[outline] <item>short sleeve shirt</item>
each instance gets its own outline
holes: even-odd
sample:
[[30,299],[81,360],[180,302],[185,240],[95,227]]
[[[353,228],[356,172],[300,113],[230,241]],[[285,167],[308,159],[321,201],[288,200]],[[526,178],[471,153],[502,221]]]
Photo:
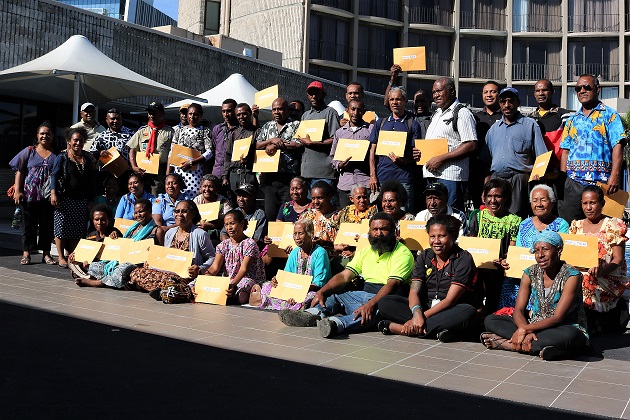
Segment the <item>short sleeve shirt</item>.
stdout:
[[[282,128],[278,132],[277,123],[274,121],[270,121],[264,124],[256,137],[256,141],[260,142],[268,140],[272,138],[280,138],[284,140],[300,143],[299,140],[294,138],[295,133],[299,124],[299,121],[293,121],[289,119]],[[297,151],[281,150],[278,172],[282,172],[296,174],[300,174],[300,161],[302,150]]]
[[351,270],[356,275],[361,275],[364,279],[366,283],[381,285],[387,284],[389,279],[394,279],[404,283],[409,283],[411,274],[413,269],[413,256],[407,247],[398,241],[393,251],[380,254],[373,250],[371,246],[362,249],[356,253],[354,257],[348,264],[346,268]]
[[[159,153],[160,157],[160,162],[165,163],[168,161],[168,155],[170,151],[171,144],[174,134],[174,130],[169,126],[165,126],[158,131],[157,142],[155,149],[155,153]],[[148,126],[143,126],[135,133],[127,143],[127,146],[137,152],[145,152],[151,136],[151,128]]]
[[152,208],[152,214],[161,214],[165,224],[167,226],[173,225],[175,223],[174,216],[174,210],[176,206],[180,201],[187,200],[188,197],[180,193],[179,197],[174,201],[169,197],[167,193],[160,193],[155,199]]
[[[330,154],[331,146],[322,147],[315,148],[305,148],[302,156],[301,175],[306,178],[317,178],[334,179],[335,175]],[[324,119],[326,122],[324,128],[322,140],[333,138],[334,134],[340,128],[337,111],[330,107],[326,107],[320,110],[311,109],[302,115],[302,121]]]
[[129,148],[126,144],[135,132],[129,128],[122,126],[119,132],[115,132],[108,128],[108,129],[98,135],[92,144],[89,150],[91,152],[99,152],[104,150],[108,150],[114,146],[126,161],[129,162]]

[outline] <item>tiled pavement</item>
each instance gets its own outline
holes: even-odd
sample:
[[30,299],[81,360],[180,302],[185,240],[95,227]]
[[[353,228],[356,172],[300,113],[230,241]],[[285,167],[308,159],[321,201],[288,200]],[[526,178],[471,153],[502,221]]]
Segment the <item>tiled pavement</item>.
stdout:
[[[331,340],[322,339],[315,328],[292,328],[283,325],[274,313],[236,307],[226,307],[198,304],[164,305],[141,293],[76,287],[73,282],[42,275],[0,267],[0,301],[16,304],[115,326],[213,346],[417,384],[516,401],[547,407],[553,407],[620,418],[630,419],[630,362],[591,357],[559,362],[545,362],[535,357],[511,353],[486,350],[480,343],[457,343],[443,344],[430,340],[422,340],[371,333],[341,337]],[[57,277],[62,268],[39,266]]]

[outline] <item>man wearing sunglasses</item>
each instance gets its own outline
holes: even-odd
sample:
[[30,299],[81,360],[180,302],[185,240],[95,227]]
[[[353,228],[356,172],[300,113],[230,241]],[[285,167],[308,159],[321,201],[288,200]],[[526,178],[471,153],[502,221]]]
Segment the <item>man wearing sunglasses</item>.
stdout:
[[582,106],[567,122],[564,129],[560,146],[562,153],[560,170],[566,173],[567,177],[564,184],[564,194],[559,194],[558,201],[559,216],[568,221],[582,219],[581,196],[584,186],[600,182],[607,185],[607,194],[612,194],[618,191],[622,173],[623,149],[626,139],[626,135],[619,114],[613,109],[604,105],[598,98],[600,89],[598,79],[591,75],[586,74],[579,77],[575,89],[578,99]]

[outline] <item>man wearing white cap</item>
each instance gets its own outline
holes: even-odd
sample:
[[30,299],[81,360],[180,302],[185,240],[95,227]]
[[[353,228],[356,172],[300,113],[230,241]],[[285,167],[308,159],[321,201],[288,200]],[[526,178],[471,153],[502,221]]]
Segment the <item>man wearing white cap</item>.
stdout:
[[88,137],[86,140],[86,144],[84,147],[85,150],[88,150],[91,144],[96,138],[99,134],[105,131],[105,127],[104,127],[97,121],[96,116],[96,108],[92,103],[86,102],[81,105],[80,110],[81,120],[77,123],[71,126],[71,128],[83,128],[87,131]]

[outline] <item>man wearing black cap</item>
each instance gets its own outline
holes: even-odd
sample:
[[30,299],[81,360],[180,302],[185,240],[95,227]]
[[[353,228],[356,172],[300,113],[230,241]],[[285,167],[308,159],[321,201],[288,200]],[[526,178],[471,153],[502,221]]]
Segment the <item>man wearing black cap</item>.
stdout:
[[84,150],[88,150],[92,143],[100,133],[104,132],[105,128],[97,121],[96,110],[94,105],[89,102],[81,104],[80,110],[81,120],[70,127],[73,128],[85,128],[88,134],[88,137],[84,146]]
[[[174,135],[174,130],[169,126],[167,126],[164,117],[165,112],[163,104],[156,102],[151,102],[147,108],[148,116],[148,124],[139,128],[139,129],[131,138],[126,145],[129,147],[129,160],[133,171],[145,174],[144,179],[146,186],[151,188],[152,195],[156,195],[164,191],[164,179],[166,174],[167,162],[172,140]],[[138,160],[143,159],[159,159],[159,166],[157,174],[149,174],[138,166]]]
[[416,221],[422,221],[426,222],[434,216],[444,214],[453,216],[461,222],[460,232],[460,236],[465,236],[467,219],[463,212],[448,205],[448,190],[445,185],[438,182],[430,182],[424,190],[426,203],[426,209],[418,213],[415,218]]
[[527,217],[530,210],[528,202],[528,180],[537,156],[547,151],[540,129],[536,121],[531,118],[523,116],[518,110],[520,103],[517,90],[512,87],[506,87],[499,93],[499,103],[503,117],[490,128],[486,136],[486,144],[481,154],[480,159],[490,166],[490,171],[486,178],[486,183],[492,176],[507,180],[512,185],[512,203],[509,211],[523,218]]
[[[242,211],[248,223],[247,231],[249,231],[253,223],[255,225],[251,238],[255,240],[258,243],[259,247],[263,247],[263,238],[268,234],[268,223],[264,211],[256,208],[256,189],[254,185],[247,183],[239,186],[236,190],[238,208]],[[228,238],[227,232],[224,226],[220,234],[220,238],[222,241]]]

